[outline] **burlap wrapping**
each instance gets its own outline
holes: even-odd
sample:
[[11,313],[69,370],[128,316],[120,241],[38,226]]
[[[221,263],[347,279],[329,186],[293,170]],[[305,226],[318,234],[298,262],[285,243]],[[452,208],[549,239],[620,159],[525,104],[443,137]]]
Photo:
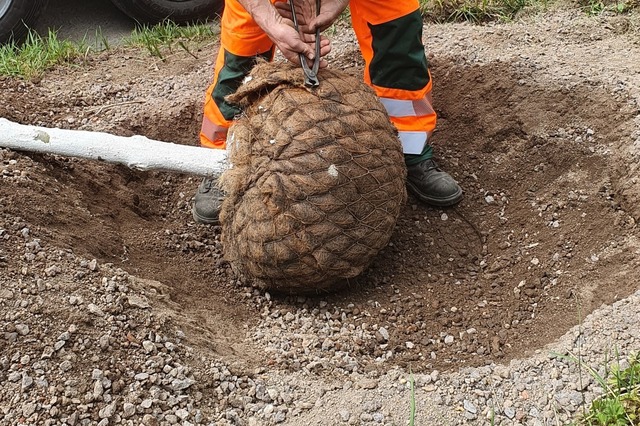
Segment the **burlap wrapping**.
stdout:
[[304,88],[302,69],[281,63],[264,63],[255,67],[250,76],[236,93],[228,97],[229,101],[242,107],[244,112],[229,131],[229,158],[233,166],[221,176],[221,187],[227,194],[220,216],[222,226],[225,256],[235,269],[253,279],[260,287],[295,293],[334,289],[362,272],[381,249],[387,245],[406,197],[405,181],[406,169],[397,132],[390,122],[385,110],[371,89],[357,78],[335,70],[322,70],[319,75],[320,86],[315,89]]

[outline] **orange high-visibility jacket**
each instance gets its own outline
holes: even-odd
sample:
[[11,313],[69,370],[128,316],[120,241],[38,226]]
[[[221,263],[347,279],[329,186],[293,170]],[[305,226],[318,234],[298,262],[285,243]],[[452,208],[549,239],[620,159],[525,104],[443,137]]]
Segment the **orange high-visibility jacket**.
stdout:
[[[432,107],[431,96],[432,85],[424,46],[422,42],[422,21],[418,0],[391,1],[387,0],[350,0],[350,6],[352,22],[365,63],[364,81],[374,89],[397,129],[405,154],[421,154],[436,124],[436,114]],[[259,57],[272,61],[274,54],[274,44],[237,0],[226,0],[221,22],[221,44],[214,69],[214,80],[207,90],[200,139],[203,146],[218,148],[225,148],[227,130],[235,116],[240,112],[236,107],[226,102],[224,97],[236,91]]]

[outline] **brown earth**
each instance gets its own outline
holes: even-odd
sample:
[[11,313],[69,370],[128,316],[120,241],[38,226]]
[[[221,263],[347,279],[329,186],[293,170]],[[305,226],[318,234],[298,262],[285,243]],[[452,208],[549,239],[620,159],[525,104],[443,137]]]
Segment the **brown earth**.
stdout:
[[[394,363],[411,365],[414,371],[510,360],[556,339],[594,308],[627,296],[638,288],[636,280],[640,267],[634,248],[638,215],[631,195],[633,188],[622,146],[613,142],[631,140],[638,108],[608,86],[587,82],[575,84],[539,77],[536,63],[518,59],[469,62],[452,54],[432,57],[435,103],[441,119],[434,140],[440,164],[458,180],[466,192],[463,201],[454,208],[442,210],[424,206],[410,198],[399,219],[391,244],[380,253],[373,266],[345,291],[304,298],[271,296],[282,312],[301,307],[339,306],[346,311],[346,322],[375,324],[396,330],[387,345],[364,345],[359,356],[370,369],[381,368],[373,361],[391,349]],[[251,368],[274,363],[289,369],[290,359],[270,359],[245,339],[246,330],[260,319],[260,309],[250,288],[233,274],[222,258],[219,227],[195,225],[190,215],[190,199],[199,179],[177,174],[132,171],[122,166],[1,150],[0,228],[12,229],[27,225],[44,243],[119,267],[136,276],[166,284],[175,320],[194,332],[191,343],[198,349]],[[193,57],[178,49],[161,62],[142,52],[122,49],[102,54],[77,67],[57,68],[35,83],[5,78],[0,81],[0,116],[26,124],[106,131],[121,135],[143,134],[151,138],[193,145],[197,140],[203,94],[209,79],[214,46],[205,46]],[[331,64],[360,74],[360,62],[353,63],[355,48],[347,46],[336,53]],[[17,259],[21,251],[6,243],[0,258]],[[5,274],[18,276],[19,264],[0,262]],[[484,30],[481,37],[506,37]],[[444,343],[447,335],[456,337],[452,344]]]

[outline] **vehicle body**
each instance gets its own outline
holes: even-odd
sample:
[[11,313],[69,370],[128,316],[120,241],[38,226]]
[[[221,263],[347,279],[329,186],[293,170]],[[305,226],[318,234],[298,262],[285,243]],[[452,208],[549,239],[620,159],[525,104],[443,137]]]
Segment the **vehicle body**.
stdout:
[[[183,23],[204,20],[214,17],[220,13],[224,4],[224,0],[110,0],[113,4],[133,19],[140,23],[156,23],[168,19],[178,23]],[[23,40],[28,31],[36,22],[48,3],[54,4],[57,0],[0,0],[0,44],[12,40],[19,41]]]

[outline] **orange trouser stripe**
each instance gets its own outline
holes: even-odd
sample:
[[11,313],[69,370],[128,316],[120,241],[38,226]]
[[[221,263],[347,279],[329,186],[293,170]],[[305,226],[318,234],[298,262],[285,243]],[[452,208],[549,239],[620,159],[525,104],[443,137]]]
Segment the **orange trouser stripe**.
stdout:
[[[226,0],[221,22],[221,41],[215,65],[213,82],[207,89],[205,99],[203,124],[200,134],[200,142],[202,146],[217,148],[226,148],[226,131],[233,121],[225,119],[212,97],[213,91],[218,81],[218,71],[222,69],[225,63],[225,51],[237,56],[250,57],[271,50],[274,44],[237,0]],[[274,2],[283,0],[271,0]]]

